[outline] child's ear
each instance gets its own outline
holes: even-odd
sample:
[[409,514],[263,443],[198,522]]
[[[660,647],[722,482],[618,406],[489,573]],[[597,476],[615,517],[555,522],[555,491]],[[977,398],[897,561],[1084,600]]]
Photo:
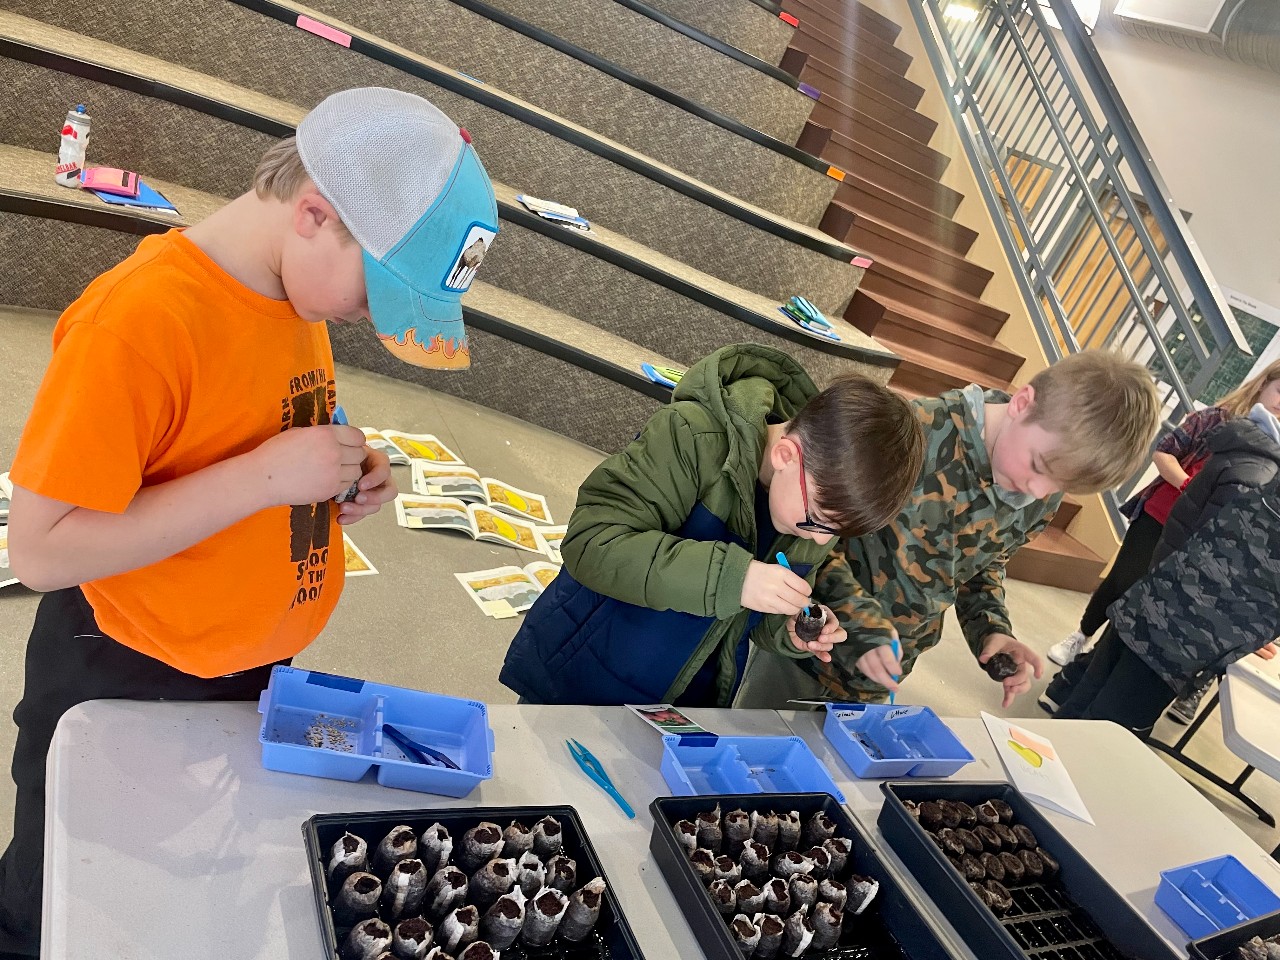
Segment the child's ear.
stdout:
[[789,436],[785,435],[779,439],[770,452],[771,465],[775,471],[784,469],[798,460],[798,450],[795,441]]
[[1021,387],[1011,396],[1008,406],[1008,413],[1015,419],[1023,419],[1033,407],[1035,402],[1035,388],[1028,384]]
[[318,234],[327,222],[337,219],[336,212],[330,203],[317,192],[305,190],[294,200],[293,217],[295,231],[303,238],[312,239]]

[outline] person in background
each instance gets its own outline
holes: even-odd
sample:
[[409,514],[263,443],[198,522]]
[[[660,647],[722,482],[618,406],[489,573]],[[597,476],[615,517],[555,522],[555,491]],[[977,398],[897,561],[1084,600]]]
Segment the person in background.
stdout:
[[1145,739],[1169,702],[1203,685],[1237,659],[1264,648],[1280,634],[1280,420],[1260,402],[1246,418],[1232,418],[1208,436],[1209,458],[1172,508],[1153,556],[1153,568],[1109,609],[1110,624],[1100,639],[1086,671],[1054,716],[1059,718],[1112,720]]
[[[1091,638],[1106,623],[1108,608],[1148,571],[1154,551],[1173,505],[1209,456],[1205,438],[1230,418],[1245,416],[1259,402],[1272,413],[1280,416],[1280,359],[1222,398],[1216,406],[1189,414],[1180,425],[1160,440],[1151,459],[1160,475],[1121,508],[1131,521],[1109,572],[1091,596],[1077,630],[1048,650],[1049,658],[1063,667],[1037,701],[1047,712],[1054,713],[1087,668],[1087,659],[1078,659]],[[1176,700],[1169,708],[1170,719],[1186,724],[1193,719],[1207,684]]]
[[[921,432],[907,403],[888,389],[860,375],[842,376],[821,392],[792,357],[763,345],[745,344],[720,349],[692,366],[676,386],[670,404],[657,411],[629,447],[603,461],[582,484],[561,548],[565,567],[528,612],[507,653],[499,679],[528,702],[565,704],[670,703],[683,706],[729,706],[739,685],[748,649],[754,643],[785,657],[824,658],[844,634],[831,613],[816,641],[797,638],[793,619],[810,601],[812,574],[836,537],[870,531],[899,511],[918,475],[923,450]],[[779,553],[790,559],[791,570],[775,560]]]
[[[785,708],[791,700],[883,701],[911,669],[919,656],[941,640],[943,613],[953,604],[977,664],[986,665],[995,654],[1007,654],[1016,669],[1001,680],[1005,708],[1042,673],[1040,656],[1016,639],[1004,600],[1004,567],[1012,554],[1049,524],[1064,491],[1087,492],[1114,486],[1134,471],[1157,430],[1160,409],[1151,375],[1144,367],[1103,351],[1087,351],[1058,361],[1011,395],[974,386],[911,402],[926,435],[926,461],[908,503],[887,527],[844,540],[819,571],[814,598],[834,610],[850,639],[835,650],[832,662],[792,661],[755,650],[736,706]],[[894,641],[900,641],[901,657],[893,652]]]

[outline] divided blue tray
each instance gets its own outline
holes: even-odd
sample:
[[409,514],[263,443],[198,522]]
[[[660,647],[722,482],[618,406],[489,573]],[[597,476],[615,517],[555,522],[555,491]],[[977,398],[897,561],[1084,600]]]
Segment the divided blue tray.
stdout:
[[827,705],[824,735],[858,778],[919,777],[944,777],[952,774],[975,759],[946,724],[928,707],[879,704],[842,703]]
[[[467,796],[481,781],[491,778],[494,743],[485,703],[277,665],[273,670],[269,686],[260,697],[262,762],[267,769],[347,781],[358,781],[376,764],[378,782],[385,786],[456,797]],[[460,769],[412,762],[383,732],[383,724],[390,724],[403,734],[448,756]]]
[[835,796],[842,805],[846,800],[826,768],[800,737],[719,737],[707,734],[693,734],[685,736],[665,736],[661,771],[674,796],[689,796],[710,794],[825,793]]
[[1192,940],[1208,936],[1217,931],[1243,923],[1280,909],[1280,897],[1233,856],[1228,855],[1163,871],[1154,900]]

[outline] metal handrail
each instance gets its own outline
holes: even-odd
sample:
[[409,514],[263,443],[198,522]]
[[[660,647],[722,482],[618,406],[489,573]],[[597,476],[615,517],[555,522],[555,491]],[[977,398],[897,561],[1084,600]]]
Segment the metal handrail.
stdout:
[[[1171,425],[1195,409],[1198,396],[1226,356],[1251,352],[1225,300],[1070,0],[916,0],[909,4],[937,79],[1039,339],[1049,359],[1101,345],[1147,363],[1161,384],[1167,424]],[[1138,485],[1137,475],[1106,496],[1115,523],[1120,526],[1119,504]],[[970,8],[971,21],[952,20],[947,11],[956,5]],[[1060,42],[1041,4],[1047,3],[1060,25]],[[1016,178],[1009,168],[1010,156],[1024,167]],[[1039,184],[1035,201],[1023,207]]]

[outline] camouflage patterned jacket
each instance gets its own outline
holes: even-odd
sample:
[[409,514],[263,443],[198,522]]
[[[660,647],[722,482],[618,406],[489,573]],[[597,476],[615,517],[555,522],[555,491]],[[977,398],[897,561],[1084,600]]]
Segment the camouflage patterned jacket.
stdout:
[[1109,609],[1111,624],[1125,643],[1182,696],[1239,659],[1280,635],[1280,445],[1247,419],[1239,418],[1226,423],[1209,436],[1210,460],[1177,500],[1155,554],[1153,570]]
[[[954,605],[967,641],[976,656],[990,633],[1013,633],[1004,598],[1005,565],[1009,557],[1049,523],[1061,500],[1059,495],[1018,509],[998,497],[984,440],[973,413],[959,389],[912,401],[926,435],[926,452],[921,477],[907,506],[889,526],[866,536],[845,541],[820,569],[813,594],[836,612],[850,638],[835,648],[831,665],[812,659],[795,662],[816,676],[825,696],[854,700],[881,700],[887,691],[856,670],[855,662],[872,647],[889,644],[891,631],[896,628],[901,639],[904,675],[910,672],[918,655],[940,642],[944,610]],[[987,390],[987,403],[1007,403],[1009,395]]]

